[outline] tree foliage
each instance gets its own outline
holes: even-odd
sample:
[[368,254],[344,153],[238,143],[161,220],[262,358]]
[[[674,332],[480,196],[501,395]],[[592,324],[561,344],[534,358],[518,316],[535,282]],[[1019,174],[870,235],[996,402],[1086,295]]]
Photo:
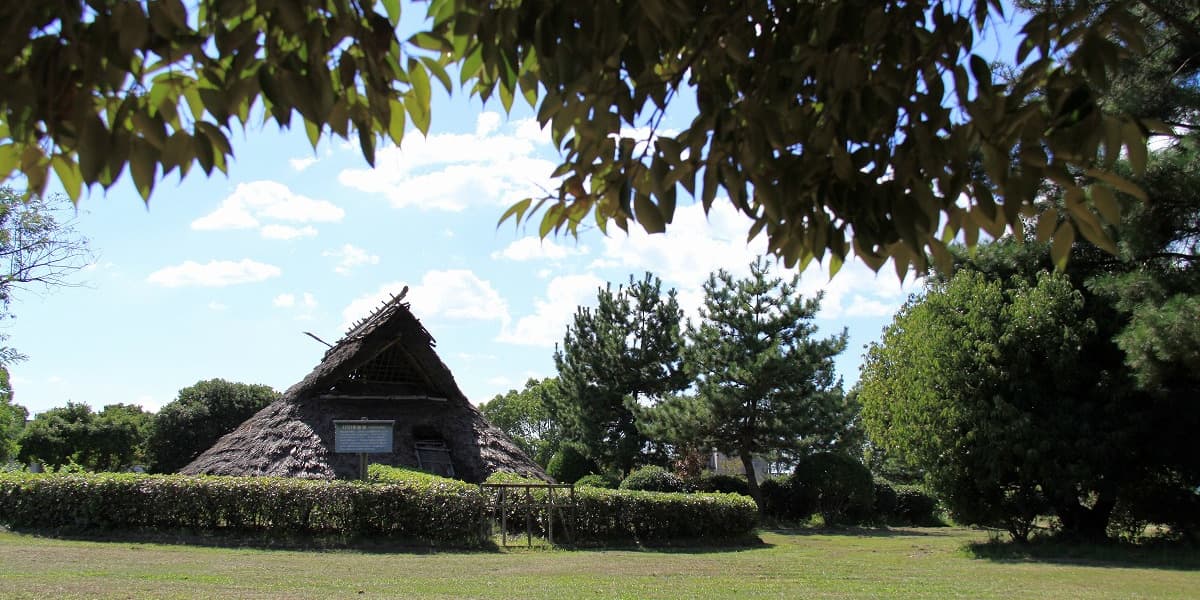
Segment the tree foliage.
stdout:
[[37,461],[54,468],[73,463],[92,471],[114,471],[124,469],[144,461],[146,444],[153,416],[136,405],[115,404],[106,406],[97,414],[87,404],[68,402],[66,406],[51,409],[35,416],[22,432],[19,442],[20,448],[19,459],[26,463]]
[[511,390],[504,394],[497,394],[492,400],[479,405],[480,410],[489,421],[508,435],[537,463],[545,467],[559,447],[561,436],[560,426],[551,413],[558,390],[557,380],[553,378],[537,379],[529,378],[522,390]]
[[[0,319],[10,316],[8,310],[14,295],[18,290],[35,290],[71,285],[70,275],[88,264],[92,257],[87,240],[75,230],[73,219],[65,212],[69,205],[65,199],[36,196],[26,199],[11,187],[0,187]],[[0,366],[21,360],[25,357],[12,348],[4,346],[0,348]],[[0,342],[6,339],[6,335],[0,334]]]
[[[323,135],[356,136],[368,162],[381,135],[399,143],[408,121],[428,131],[432,80],[453,87],[444,66],[455,65],[463,87],[485,99],[497,96],[506,109],[523,96],[563,152],[561,188],[536,203],[543,211],[539,232],[576,231],[590,214],[601,227],[637,222],[648,231],[661,231],[671,222],[681,189],[709,208],[720,194],[754,221],[749,235],[767,234],[770,250],[792,264],[831,255],[834,270],[852,253],[878,268],[890,256],[900,270],[947,258],[945,243],[961,233],[972,245],[982,231],[994,236],[1020,226],[1045,178],[1061,182],[1076,199],[1066,220],[1044,231],[1056,239],[1103,238],[1098,223],[1113,220],[1091,177],[1138,192],[1111,168],[1123,148],[1140,172],[1148,133],[1166,130],[1161,122],[1097,102],[1097,93],[1123,61],[1146,53],[1153,26],[1138,15],[1178,15],[1182,1],[1036,3],[1017,37],[1016,70],[1001,84],[981,48],[984,32],[1013,17],[1000,0],[959,3],[844,0],[814,3],[648,0],[590,3],[435,0],[428,2],[426,28],[406,38],[397,34],[400,0],[197,1],[67,0],[56,2],[11,1],[0,7],[6,34],[0,40],[0,177],[22,172],[38,193],[52,168],[74,199],[85,185],[111,186],[126,168],[146,198],[157,179],[175,171],[224,169],[232,152],[228,139],[232,129],[260,118],[288,126],[297,113],[314,145]],[[659,127],[665,111],[695,98],[696,117],[678,134]],[[531,197],[504,214],[520,220],[534,212]],[[1200,36],[1185,12],[1177,30],[1195,40]],[[648,126],[649,136],[630,132]]]
[[222,379],[203,380],[181,390],[175,400],[162,407],[155,417],[153,433],[148,443],[148,453],[152,468],[158,472],[168,473],[178,470],[210,447],[222,436],[230,432],[252,415],[278,398],[280,394],[268,386],[230,382]]
[[845,429],[849,420],[840,381],[835,378],[833,358],[846,348],[846,332],[824,339],[813,339],[816,329],[812,322],[819,308],[820,298],[804,299],[797,293],[798,275],[788,282],[772,276],[765,258],[750,264],[751,275],[739,281],[723,269],[712,275],[704,285],[705,296],[698,326],[689,324],[687,335],[689,342],[684,354],[687,369],[696,377],[696,394],[675,396],[648,411],[647,431],[677,443],[694,447],[713,448],[742,460],[751,493],[759,506],[763,505],[752,463],[754,457],[777,452],[829,445]]
[[8,369],[0,363],[0,467],[17,457],[17,440],[24,427],[28,414],[27,410],[22,406],[13,402],[13,392]]
[[598,291],[597,308],[580,307],[568,328],[562,346],[555,354],[560,392],[554,410],[567,438],[580,443],[602,468],[626,474],[636,465],[649,459],[649,439],[639,431],[635,411],[638,406],[657,403],[669,394],[682,390],[690,383],[683,369],[680,321],[682,314],[672,289],[663,296],[660,279],[647,272],[642,280],[631,277],[628,286],[622,284],[614,291],[610,285]]

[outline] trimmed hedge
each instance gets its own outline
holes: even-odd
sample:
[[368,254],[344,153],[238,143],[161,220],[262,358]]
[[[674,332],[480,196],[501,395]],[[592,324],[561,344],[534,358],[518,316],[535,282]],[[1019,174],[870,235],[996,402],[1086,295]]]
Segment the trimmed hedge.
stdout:
[[862,523],[871,520],[874,501],[874,480],[868,469],[857,460],[839,453],[827,452],[804,456],[797,464],[791,480],[792,487],[802,507],[810,506],[823,517],[827,524]]
[[608,476],[600,474],[590,474],[582,477],[573,484],[577,487],[587,486],[608,489],[615,489],[619,486],[619,482]]
[[730,475],[703,471],[695,478],[687,482],[689,487],[695,492],[720,493],[735,493],[748,496],[750,495],[748,483],[745,476]]
[[621,541],[652,542],[674,539],[693,539],[702,538],[731,539],[749,534],[757,522],[757,507],[751,498],[737,494],[672,493],[619,490],[585,487],[576,490],[577,507],[575,536],[577,543]]
[[86,530],[123,528],[186,529],[201,531],[255,531],[273,534],[359,535],[384,536],[455,545],[475,545],[479,543],[478,517],[484,505],[477,487],[457,481],[400,481],[380,484],[340,481],[317,481],[285,478],[118,474],[52,474],[0,473],[0,523],[11,527]]
[[928,526],[935,526],[943,524],[937,515],[938,504],[936,499],[929,495],[925,490],[918,486],[908,485],[895,485],[894,489],[897,497],[894,517],[898,523],[905,524]]
[[665,492],[684,492],[686,487],[683,480],[678,476],[657,465],[647,465],[634,470],[621,482],[619,489],[626,490]]
[[[751,498],[736,494],[696,494],[653,492],[620,489],[616,490],[587,486],[575,486],[576,512],[572,530],[576,544],[593,545],[614,542],[658,543],[676,539],[733,539],[749,534],[757,523],[758,509]],[[497,473],[488,478],[488,483],[541,483],[508,473]],[[509,521],[515,531],[524,531],[524,507],[512,506],[509,510]],[[545,513],[536,515],[535,528],[540,535],[546,532]],[[532,495],[536,501],[545,502],[545,491],[535,490]],[[562,532],[561,523],[555,522],[555,532]]]
[[561,445],[558,451],[553,454],[546,467],[546,473],[560,483],[574,483],[581,478],[597,471],[596,463],[585,455],[583,449],[574,443],[566,442]]

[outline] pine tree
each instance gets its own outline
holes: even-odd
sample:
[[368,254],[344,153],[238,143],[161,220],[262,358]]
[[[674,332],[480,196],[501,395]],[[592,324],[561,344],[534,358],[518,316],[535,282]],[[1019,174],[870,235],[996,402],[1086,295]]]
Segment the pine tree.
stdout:
[[660,279],[647,272],[639,282],[631,276],[628,286],[619,286],[615,291],[609,286],[599,291],[597,308],[580,307],[564,338],[563,346],[555,354],[561,392],[555,404],[556,416],[565,429],[565,437],[580,443],[592,458],[606,468],[625,473],[648,458],[650,441],[638,429],[633,406],[657,403],[666,395],[683,389],[689,384],[682,367],[680,324],[682,315],[673,289],[662,295]]
[[798,451],[808,446],[825,444],[847,429],[848,417],[840,380],[835,377],[833,359],[846,348],[846,332],[824,339],[813,339],[817,327],[811,323],[819,309],[820,297],[804,299],[797,293],[798,275],[788,282],[772,276],[765,258],[751,263],[751,276],[737,281],[723,269],[712,275],[704,286],[705,298],[699,325],[687,327],[689,342],[683,356],[689,372],[696,376],[696,395],[677,396],[648,411],[647,431],[679,444],[700,443],[741,459],[746,471],[750,492],[761,508],[762,501],[752,463],[754,457],[781,451]]

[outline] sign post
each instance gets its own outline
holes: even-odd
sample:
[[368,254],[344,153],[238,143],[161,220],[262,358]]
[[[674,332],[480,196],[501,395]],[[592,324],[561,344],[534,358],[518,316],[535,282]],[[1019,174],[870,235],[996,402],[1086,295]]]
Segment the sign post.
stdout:
[[389,454],[393,452],[393,444],[394,420],[369,420],[365,418],[358,420],[334,420],[335,432],[335,453],[359,453],[360,476],[363,480],[367,479],[367,454],[373,453],[380,454]]

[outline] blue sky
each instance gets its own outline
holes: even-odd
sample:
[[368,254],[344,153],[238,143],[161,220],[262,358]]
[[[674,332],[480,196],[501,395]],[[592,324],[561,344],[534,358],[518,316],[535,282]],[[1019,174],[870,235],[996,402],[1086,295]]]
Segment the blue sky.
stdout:
[[[578,304],[594,304],[597,288],[651,270],[677,291],[686,313],[694,315],[707,274],[719,267],[740,274],[765,247],[765,238],[746,243],[747,222],[720,200],[707,218],[698,206],[682,203],[666,235],[584,232],[577,238],[536,239],[536,228],[495,227],[498,217],[513,201],[551,187],[557,153],[526,107],[504,116],[496,103],[486,107],[458,92],[435,96],[432,128],[427,138],[411,130],[402,146],[380,149],[374,169],[367,165],[354,141],[326,140],[314,152],[302,130],[280,131],[271,126],[233,133],[235,157],[227,174],[206,178],[197,168],[180,184],[176,175],[159,184],[147,206],[126,178],[106,193],[96,191],[80,200],[76,226],[96,252],[96,262],[76,275],[77,287],[19,292],[10,308],[16,318],[0,322],[10,344],[30,358],[10,367],[16,402],[36,413],[72,401],[91,404],[134,403],[153,410],[174,399],[180,389],[208,377],[267,384],[281,391],[304,377],[320,360],[325,347],[303,334],[307,330],[333,343],[355,319],[407,284],[413,310],[438,342],[437,350],[470,400],[479,404],[532,378],[554,375],[553,352]],[[823,290],[826,296],[817,321],[822,336],[848,329],[851,343],[836,364],[848,387],[857,377],[864,345],[874,340],[917,283],[900,284],[890,266],[877,275],[858,262],[849,262],[832,281],[819,264],[802,274],[801,288],[806,297]],[[665,127],[680,127],[687,110],[668,118]]]

